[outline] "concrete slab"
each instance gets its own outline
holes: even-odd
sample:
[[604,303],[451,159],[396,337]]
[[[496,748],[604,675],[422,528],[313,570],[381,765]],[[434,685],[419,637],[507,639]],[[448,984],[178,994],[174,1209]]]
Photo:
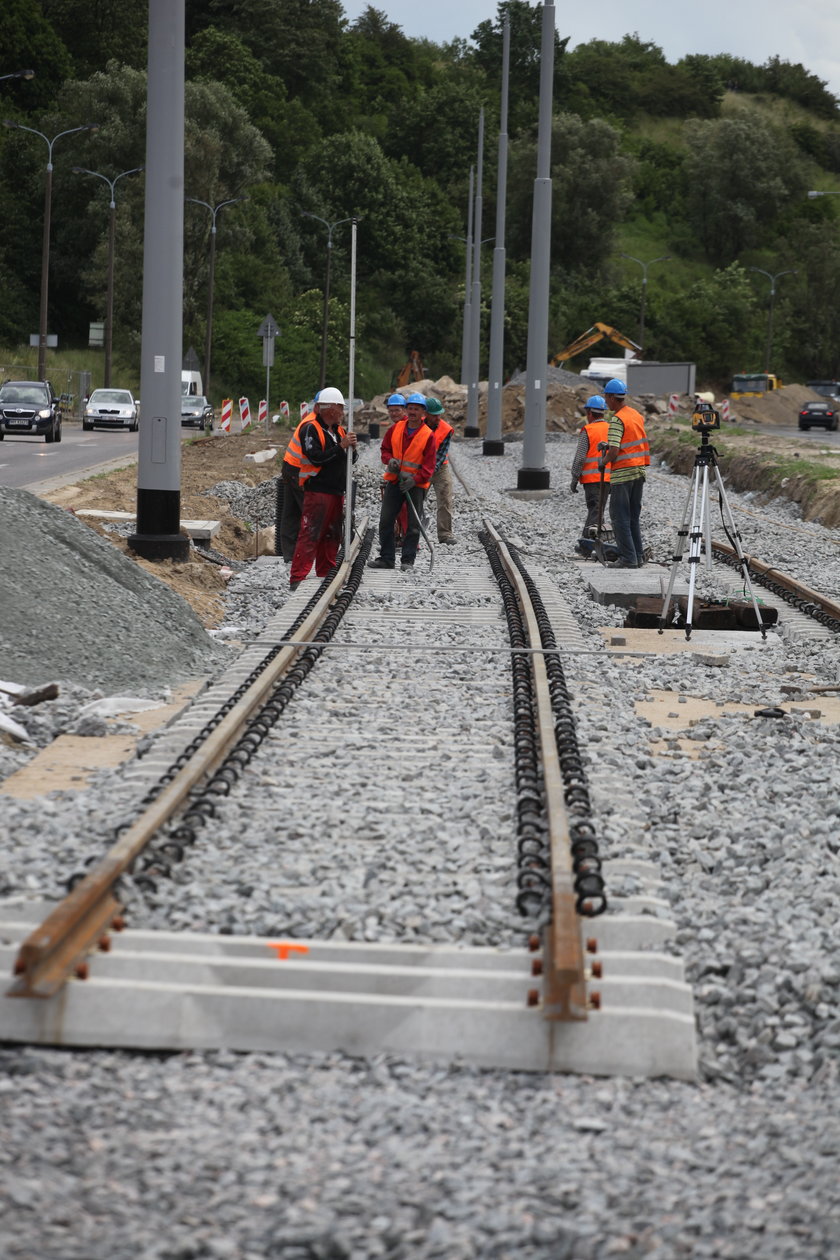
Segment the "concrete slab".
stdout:
[[[211,520],[181,520],[181,526],[193,539],[208,541],[220,531],[220,522]],[[135,513],[113,510],[85,509],[79,509],[75,511],[76,516],[120,523],[127,523],[134,522],[136,518]]]
[[638,653],[662,655],[689,652],[701,657],[727,655],[747,650],[776,651],[781,645],[781,637],[772,630],[768,630],[767,637],[763,641],[759,632],[693,630],[690,640],[686,640],[684,632],[680,630],[666,630],[661,635],[657,629],[602,627],[599,631],[604,639],[607,650],[617,653]]
[[[641,569],[617,569],[592,563],[582,570],[582,576],[592,597],[597,603],[626,608],[634,606],[639,595],[657,597],[665,594],[671,571],[659,565],[647,565]],[[688,580],[678,573],[674,588],[674,596],[688,594]]]

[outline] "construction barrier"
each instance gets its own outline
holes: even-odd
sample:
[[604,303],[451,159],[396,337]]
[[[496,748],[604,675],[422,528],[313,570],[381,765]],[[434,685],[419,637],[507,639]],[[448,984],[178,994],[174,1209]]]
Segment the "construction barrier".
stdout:
[[230,433],[231,429],[232,407],[232,399],[223,399],[221,409],[220,429],[225,433]]
[[679,395],[675,393],[669,396],[668,411],[669,416],[675,416],[679,410]]
[[268,405],[267,400],[261,399],[258,405],[258,425],[264,429],[267,425]]
[[290,410],[288,401],[284,400],[279,403],[279,413],[282,418],[288,420],[290,414]]
[[302,420],[309,412],[310,408],[308,402],[302,402],[300,405],[300,419]]
[[245,396],[239,399],[240,425],[240,431],[245,432],[250,426],[251,420],[249,400]]
[[730,404],[729,400],[725,398],[721,402],[718,409],[722,421],[727,422],[730,420]]

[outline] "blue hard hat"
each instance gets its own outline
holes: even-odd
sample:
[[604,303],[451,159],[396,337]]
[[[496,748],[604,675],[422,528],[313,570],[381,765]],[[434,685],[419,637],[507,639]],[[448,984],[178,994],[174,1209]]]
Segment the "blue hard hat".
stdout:
[[588,410],[597,410],[606,411],[606,400],[600,395],[592,395],[586,400],[585,407]]
[[626,384],[617,378],[613,378],[607,382],[604,388],[605,394],[610,394],[622,396],[626,395],[627,389]]
[[425,396],[418,392],[410,394],[406,401],[408,405],[419,405],[425,408],[426,404],[426,400]]
[[405,406],[406,401],[404,396],[399,393],[394,393],[387,399],[386,406],[390,407],[393,406]]

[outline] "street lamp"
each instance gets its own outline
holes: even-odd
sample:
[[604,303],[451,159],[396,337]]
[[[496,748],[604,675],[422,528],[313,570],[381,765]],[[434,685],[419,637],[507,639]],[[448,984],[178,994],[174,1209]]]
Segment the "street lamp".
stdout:
[[645,317],[647,278],[648,267],[660,261],[670,261],[672,256],[660,256],[646,262],[623,252],[620,256],[637,263],[643,268],[642,290],[641,295],[639,325],[639,344],[644,349]]
[[19,70],[8,74],[0,75],[0,81],[12,79],[19,79],[30,80],[35,77],[35,71],[30,69],[25,70]]
[[777,279],[786,274],[797,274],[797,269],[789,269],[773,274],[752,265],[748,270],[764,275],[769,279],[771,284],[768,317],[768,326],[765,359],[765,373],[769,374],[770,370],[772,342],[772,332],[774,301],[776,289],[775,285]]
[[327,259],[323,306],[323,321],[320,370],[320,384],[319,388],[323,389],[326,383],[326,366],[328,331],[328,319],[330,284],[332,237],[333,230],[339,225],[352,221],[353,217],[347,217],[331,223],[317,214],[303,211],[302,216],[315,219],[324,224],[328,231],[327,248]]
[[208,298],[204,366],[204,394],[209,400],[210,387],[211,351],[213,316],[213,304],[215,261],[216,231],[216,217],[220,210],[225,207],[249,199],[245,194],[238,197],[226,200],[214,206],[203,200],[191,197],[185,197],[186,201],[201,205],[208,209],[211,215],[210,254],[208,276]]
[[99,172],[80,167],[75,165],[72,172],[100,178],[107,184],[110,190],[108,252],[106,317],[105,326],[105,346],[104,387],[110,387],[111,383],[114,278],[115,236],[115,187],[117,182],[124,177],[142,171],[142,166],[125,171],[111,179]]
[[823,191],[809,190],[806,196],[810,199],[814,199],[818,197],[840,195],[840,191],[830,190]]
[[42,255],[38,354],[38,380],[46,379],[47,316],[49,274],[52,178],[52,154],[54,143],[63,136],[83,131],[97,132],[100,124],[91,123],[68,129],[59,133],[51,139],[41,132],[10,120],[3,120],[3,125],[11,129],[19,129],[36,135],[43,139],[48,147],[48,159],[46,171]]

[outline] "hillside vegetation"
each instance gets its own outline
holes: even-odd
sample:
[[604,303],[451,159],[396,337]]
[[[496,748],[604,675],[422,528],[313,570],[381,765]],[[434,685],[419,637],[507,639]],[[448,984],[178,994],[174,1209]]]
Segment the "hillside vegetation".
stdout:
[[[493,237],[503,19],[509,14],[512,34],[506,251],[506,371],[525,365],[542,5],[510,0],[466,39],[447,44],[411,39],[372,6],[351,25],[335,0],[187,0],[185,195],[210,205],[245,197],[217,214],[212,394],[261,393],[264,382],[257,328],[269,310],[281,326],[272,391],[294,400],[310,396],[318,382],[329,223],[332,233],[328,376],[345,382],[348,349],[350,230],[345,218],[358,217],[357,391],[367,397],[383,389],[414,348],[422,352],[428,376],[460,375],[469,177],[476,155],[479,109],[486,110],[482,239]],[[568,32],[557,32],[552,153],[551,354],[598,319],[638,337],[643,268],[646,263],[645,357],[695,360],[702,383],[724,388],[733,372],[763,370],[774,275],[772,368],[787,381],[840,376],[840,207],[832,196],[808,199],[808,189],[840,193],[840,109],[823,81],[777,56],[761,67],[730,56],[689,56],[671,65],[658,47],[631,34],[567,50]],[[109,187],[74,166],[112,177],[145,163],[146,7],[131,0],[5,0],[3,72],[33,65],[36,78],[0,82],[4,118],[52,137],[93,121],[100,130],[59,137],[54,151],[49,330],[101,375],[101,352],[86,350],[89,322],[105,317]],[[0,286],[0,358],[18,360],[38,323],[46,141],[18,128],[0,131]],[[144,180],[142,173],[120,179],[116,194],[115,349],[128,384],[139,376]],[[205,206],[185,204],[184,345],[204,346],[211,216]],[[482,268],[483,374],[486,370],[492,242],[486,243]]]

